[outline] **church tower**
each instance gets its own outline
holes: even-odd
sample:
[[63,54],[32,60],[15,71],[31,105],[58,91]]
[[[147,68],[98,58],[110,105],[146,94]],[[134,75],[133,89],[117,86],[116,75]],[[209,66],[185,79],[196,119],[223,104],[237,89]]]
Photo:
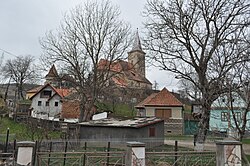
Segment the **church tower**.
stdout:
[[45,84],[48,83],[52,85],[53,86],[57,86],[58,82],[58,80],[59,76],[55,67],[54,64],[53,64],[48,73],[45,77]]
[[142,49],[140,40],[138,32],[138,28],[135,36],[135,37],[133,46],[131,51],[129,52],[128,53],[128,62],[132,64],[136,72],[140,74],[141,76],[145,77],[145,53]]

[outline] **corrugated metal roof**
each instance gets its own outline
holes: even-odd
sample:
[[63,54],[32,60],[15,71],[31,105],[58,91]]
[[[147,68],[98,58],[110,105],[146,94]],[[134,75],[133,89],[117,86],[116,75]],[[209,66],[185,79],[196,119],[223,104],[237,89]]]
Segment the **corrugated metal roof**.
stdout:
[[80,125],[89,126],[98,126],[115,127],[129,127],[138,128],[146,126],[157,123],[162,122],[163,120],[159,118],[153,117],[138,118],[140,117],[136,118],[123,120],[121,119],[112,119],[114,118],[109,119],[105,119],[93,121],[79,123]]

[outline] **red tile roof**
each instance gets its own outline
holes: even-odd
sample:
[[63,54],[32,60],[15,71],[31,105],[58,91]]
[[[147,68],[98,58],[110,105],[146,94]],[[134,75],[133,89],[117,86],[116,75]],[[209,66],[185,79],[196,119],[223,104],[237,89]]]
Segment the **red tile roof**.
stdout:
[[131,70],[133,68],[132,64],[122,60],[118,60],[113,62],[111,62],[107,60],[101,59],[98,64],[98,69],[102,70],[106,70],[104,69],[109,70],[115,72],[119,72],[127,70]]
[[124,78],[120,78],[118,81],[117,79],[113,80],[115,83],[119,83],[116,85],[120,85],[121,84],[121,80],[123,80],[122,83],[124,87],[126,80],[125,78],[139,82],[150,84],[152,83],[149,80],[142,76],[133,69],[133,65],[130,63],[122,60],[118,60],[114,62],[111,62],[107,60],[101,59],[98,64],[98,69],[101,70],[108,70],[112,72],[120,73],[120,74],[122,73]]
[[46,84],[39,88],[39,89],[30,99],[34,98],[37,94],[38,94],[44,89],[49,86],[50,87],[55,91],[55,94],[53,96],[52,95],[50,99],[57,94],[62,98],[70,94],[71,92],[71,90],[69,89],[57,89],[53,87],[53,86],[48,83],[49,84]]
[[160,92],[156,93],[154,93],[149,96],[144,100],[136,106],[138,108],[148,106],[183,106],[183,104],[170,92],[165,88],[163,88]]
[[128,84],[126,80],[124,79],[122,79],[118,77],[112,77],[112,79],[116,85],[123,87],[126,87]]
[[144,104],[147,103],[153,98],[157,95],[157,93],[153,93],[145,99],[143,101],[136,105],[137,108],[142,108],[146,105]]
[[62,98],[70,94],[71,92],[71,90],[69,89],[55,89],[58,95],[62,97]]

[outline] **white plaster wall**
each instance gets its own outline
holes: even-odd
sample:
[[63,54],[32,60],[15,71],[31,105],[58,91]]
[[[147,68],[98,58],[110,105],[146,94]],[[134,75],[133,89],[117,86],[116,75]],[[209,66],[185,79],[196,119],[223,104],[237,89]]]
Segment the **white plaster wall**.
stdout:
[[[43,90],[51,90],[52,92],[53,99],[52,97],[50,100],[47,100],[50,98],[40,98],[40,93],[35,96],[32,98],[32,102],[31,106],[33,109],[31,115],[32,117],[41,118],[52,117],[57,114],[61,112],[62,107],[62,103],[60,102],[61,98],[59,95],[58,95],[53,96],[55,94],[55,92],[51,87],[47,87]],[[38,101],[42,101],[41,106],[38,106]],[[58,102],[58,106],[56,108],[55,106],[55,102]],[[39,114],[39,112],[43,112],[47,113],[45,115],[43,114]],[[49,105],[50,106],[46,106],[46,102],[49,101]]]
[[[49,107],[46,109],[50,109],[48,110],[49,112],[49,116],[51,117],[52,115],[52,117],[57,114],[61,112],[62,108],[62,103],[60,102],[61,98],[59,95],[57,95],[53,97],[49,102]],[[58,102],[58,106],[57,107],[55,106],[55,102]]]
[[153,107],[147,107],[145,108],[146,112],[146,116],[149,117],[155,116],[155,108]]
[[182,117],[182,108],[180,107],[174,107],[170,108],[172,109],[172,118],[175,119],[181,119]]

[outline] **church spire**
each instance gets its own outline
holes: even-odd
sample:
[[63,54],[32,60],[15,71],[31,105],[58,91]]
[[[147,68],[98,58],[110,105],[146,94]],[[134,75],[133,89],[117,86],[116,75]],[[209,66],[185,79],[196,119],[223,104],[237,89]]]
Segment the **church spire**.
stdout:
[[142,49],[139,35],[138,31],[138,27],[136,32],[134,41],[133,46],[131,51],[142,51]]
[[48,73],[45,77],[58,77],[58,74],[54,64],[53,64]]
[[128,62],[133,65],[134,70],[139,74],[144,77],[145,77],[145,53],[142,49],[139,35],[138,30],[138,28],[135,35],[134,45],[133,43],[132,49],[129,53],[128,51]]

